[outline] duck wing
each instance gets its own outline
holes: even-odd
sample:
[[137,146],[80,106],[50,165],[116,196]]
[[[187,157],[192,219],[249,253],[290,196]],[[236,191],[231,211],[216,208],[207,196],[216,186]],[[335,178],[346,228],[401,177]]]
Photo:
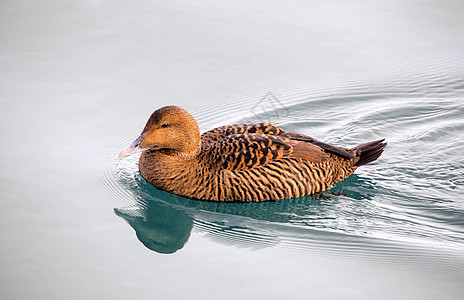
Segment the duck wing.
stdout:
[[356,159],[355,151],[353,149],[349,149],[342,147],[334,146],[320,141],[306,135],[290,132],[283,132],[279,135],[297,141],[301,141],[313,144],[323,149],[327,152],[341,157],[347,159]]
[[346,148],[335,146],[325,143],[306,135],[291,132],[287,132],[277,126],[267,123],[252,123],[250,124],[237,124],[222,126],[203,133],[201,137],[202,141],[202,146],[206,148],[215,143],[231,135],[242,134],[254,134],[254,133],[278,136],[287,140],[298,141],[312,144],[327,152],[346,159],[356,159],[355,151]]
[[253,123],[249,124],[235,124],[217,127],[202,134],[201,137],[202,145],[207,148],[210,144],[215,143],[222,140],[226,137],[231,135],[242,134],[254,134],[256,133],[261,134],[274,135],[278,135],[284,132],[282,129],[274,125],[267,123]]
[[210,162],[211,168],[217,170],[221,169],[234,170],[249,169],[263,166],[273,161],[289,158],[298,158],[307,160],[314,163],[327,160],[329,156],[323,149],[316,145],[307,142],[294,140],[276,135],[272,135],[257,133],[249,133],[247,134],[232,134],[215,143],[210,143],[208,148],[203,150],[203,154],[205,159]]

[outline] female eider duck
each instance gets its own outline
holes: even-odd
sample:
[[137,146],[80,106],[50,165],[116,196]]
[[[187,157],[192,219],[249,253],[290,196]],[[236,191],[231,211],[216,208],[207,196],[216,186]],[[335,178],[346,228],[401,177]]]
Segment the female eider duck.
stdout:
[[178,106],[166,106],[155,111],[150,117],[140,136],[130,145],[119,153],[119,158],[142,151],[139,161],[139,169],[143,177],[157,188],[179,195],[196,199],[227,202],[236,201],[240,202],[277,200],[310,195],[330,188],[334,184],[348,177],[360,166],[376,160],[382,153],[386,144],[381,140],[365,143],[350,149],[330,145],[305,135],[285,131],[278,127],[267,123],[240,124],[217,127],[200,135],[198,124],[188,112]]

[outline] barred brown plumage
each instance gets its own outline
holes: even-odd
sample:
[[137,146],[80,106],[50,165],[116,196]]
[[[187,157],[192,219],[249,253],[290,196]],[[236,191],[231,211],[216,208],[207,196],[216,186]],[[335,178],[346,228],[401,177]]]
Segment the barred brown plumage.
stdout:
[[381,155],[387,143],[382,140],[366,143],[353,148],[344,148],[327,144],[305,135],[285,131],[278,127],[268,123],[238,124],[218,127],[200,135],[198,124],[192,116],[180,107],[166,106],[155,111],[151,116],[141,134],[130,146],[120,152],[119,158],[138,152],[142,152],[139,161],[139,170],[144,178],[158,188],[179,195],[196,199],[216,201],[268,201],[305,196],[328,189],[334,184],[348,177],[360,166],[375,160]]

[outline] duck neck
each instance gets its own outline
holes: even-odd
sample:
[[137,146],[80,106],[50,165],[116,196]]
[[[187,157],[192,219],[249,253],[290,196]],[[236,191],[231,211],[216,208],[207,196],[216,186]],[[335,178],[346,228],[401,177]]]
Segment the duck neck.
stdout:
[[201,141],[199,144],[195,145],[196,144],[189,145],[184,148],[180,151],[176,150],[164,150],[163,152],[171,156],[175,156],[182,159],[189,160],[194,158],[197,157],[201,150]]
[[201,149],[201,138],[199,129],[198,125],[192,117],[193,121],[193,125],[192,125],[184,131],[183,130],[182,135],[178,136],[175,143],[174,142],[175,146],[170,154],[170,155],[177,156],[181,158],[189,160],[194,158],[200,153]]

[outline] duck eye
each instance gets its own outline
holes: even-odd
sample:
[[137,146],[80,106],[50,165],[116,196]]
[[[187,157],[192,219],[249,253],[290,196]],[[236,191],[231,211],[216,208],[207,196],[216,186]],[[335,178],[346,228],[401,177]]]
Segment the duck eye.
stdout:
[[163,123],[161,127],[165,128],[169,126],[168,125],[166,122],[164,125]]

